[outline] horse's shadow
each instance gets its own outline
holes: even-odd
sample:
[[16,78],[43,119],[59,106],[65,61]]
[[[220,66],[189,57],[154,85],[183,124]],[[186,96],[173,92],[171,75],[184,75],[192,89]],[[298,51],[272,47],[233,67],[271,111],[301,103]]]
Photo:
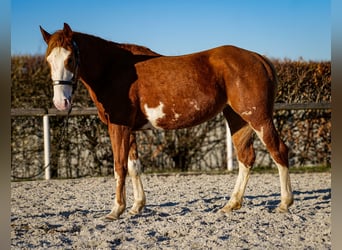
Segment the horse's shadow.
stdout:
[[[196,203],[203,203],[207,206],[196,211],[213,213],[217,212],[226,204],[230,197],[220,196],[216,196],[211,198],[199,198],[188,201],[182,204],[179,202],[168,202],[160,204],[155,204],[147,205],[144,209],[142,214],[135,216],[141,216],[145,217],[152,216],[167,217],[173,215],[185,215],[192,212],[192,208],[196,207]],[[294,199],[294,203],[300,203],[301,201],[314,200],[318,200],[312,205],[315,207],[319,207],[320,205],[327,204],[331,202],[331,188],[327,188],[325,189],[320,189],[308,191],[293,191]],[[244,196],[244,203],[249,204],[253,204],[249,206],[259,207],[263,207],[270,212],[274,212],[280,203],[280,193],[271,193],[273,194],[261,195],[248,195]],[[157,210],[158,207],[163,208],[170,208],[170,212],[168,213],[164,211],[159,213]],[[178,206],[182,206],[178,209],[172,209]]]
[[[331,188],[326,188],[328,189],[320,189],[309,191],[293,191],[294,198],[294,202],[296,203],[302,201],[313,200],[317,200],[317,202],[312,205],[316,206],[322,204],[327,204],[331,202]],[[276,207],[280,204],[280,194],[278,193],[272,193],[274,194],[267,195],[249,196],[245,196],[245,200],[248,200],[253,203],[254,206],[258,207],[263,206],[270,211],[274,211]],[[260,200],[260,202],[256,201]]]
[[[75,215],[86,216],[94,211],[82,209],[73,209],[75,210],[67,211],[62,211],[54,213],[55,212],[48,212],[36,214],[28,214],[27,216],[23,216],[23,217],[28,218],[46,218],[60,216],[66,219],[68,219],[71,215]],[[10,220],[14,221],[18,219],[17,217],[14,217]]]
[[[187,201],[177,202],[167,202],[159,204],[147,204],[142,213],[135,215],[130,215],[130,218],[147,218],[154,217],[161,219],[172,216],[184,216],[193,212],[194,209],[199,212],[208,213],[216,213],[226,204],[229,199],[229,197],[219,195],[211,198],[198,198]],[[320,189],[308,191],[293,191],[295,203],[299,203],[302,201],[315,200],[317,201],[312,204],[316,209],[331,202],[331,188],[327,188],[325,189]],[[244,196],[244,200],[245,206],[258,207],[263,207],[272,213],[280,203],[280,193],[271,193],[273,194],[261,195],[248,195]],[[89,216],[91,213],[93,218],[101,218],[110,211],[108,210],[95,210],[75,209],[70,211],[61,211],[57,213],[48,213],[29,215],[25,217],[34,218],[46,218],[60,216],[68,220],[70,216]],[[13,216],[12,222],[16,220],[17,218]]]
[[[145,207],[142,214],[134,215],[137,216],[143,217],[156,216],[161,217],[178,216],[176,215],[183,216],[192,213],[195,208],[196,211],[208,213],[206,212],[217,212],[222,206],[217,202],[226,198],[222,196],[217,196],[212,198],[199,198],[193,199],[185,202],[169,202],[158,204],[150,204]],[[206,204],[207,206],[196,209],[196,203]],[[163,209],[163,212],[158,211],[158,208],[168,208],[169,212],[165,212],[165,209]]]

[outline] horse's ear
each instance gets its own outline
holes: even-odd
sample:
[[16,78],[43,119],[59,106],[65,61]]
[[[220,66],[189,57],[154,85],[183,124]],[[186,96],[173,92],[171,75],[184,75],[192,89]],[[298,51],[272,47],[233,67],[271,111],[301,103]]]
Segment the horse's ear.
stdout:
[[46,43],[48,43],[51,37],[51,34],[46,31],[40,26],[39,25],[40,29],[40,30],[42,34],[43,38]]
[[73,32],[72,31],[70,27],[67,23],[64,23],[64,26],[63,31],[66,36],[67,37],[71,37]]

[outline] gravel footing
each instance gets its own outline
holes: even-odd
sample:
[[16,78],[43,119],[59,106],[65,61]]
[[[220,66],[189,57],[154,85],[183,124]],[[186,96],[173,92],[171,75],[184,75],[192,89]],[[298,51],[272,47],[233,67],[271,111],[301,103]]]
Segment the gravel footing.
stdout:
[[331,173],[305,173],[291,175],[295,201],[288,214],[275,213],[274,210],[279,203],[280,196],[279,177],[274,174],[252,174],[246,190],[243,207],[227,215],[217,211],[227,203],[237,176],[233,174],[217,175],[172,175],[168,176],[144,175],[142,177],[147,199],[147,204],[140,215],[129,215],[128,210],[133,205],[131,180],[127,181],[127,210],[119,220],[109,222],[102,219],[109,212],[113,204],[115,183],[113,178],[91,178],[64,180],[17,182],[11,182],[11,249],[185,249],[331,249]]

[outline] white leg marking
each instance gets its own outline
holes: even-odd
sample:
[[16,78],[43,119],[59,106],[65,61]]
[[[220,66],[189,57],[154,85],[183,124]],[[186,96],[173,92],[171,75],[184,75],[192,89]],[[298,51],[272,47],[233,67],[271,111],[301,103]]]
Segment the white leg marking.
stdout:
[[149,108],[146,103],[144,106],[144,107],[147,117],[147,118],[150,122],[155,128],[159,128],[158,125],[158,119],[163,119],[161,118],[165,117],[165,113],[163,111],[164,104],[161,102],[160,101],[158,106],[154,108]]
[[280,181],[281,195],[281,202],[278,208],[277,209],[278,212],[286,212],[288,211],[288,207],[292,205],[293,201],[293,196],[290,179],[288,167],[280,165],[275,161],[278,168]]
[[[271,154],[271,157],[275,164],[277,165],[279,174],[280,181],[281,195],[281,202],[278,208],[277,209],[278,212],[286,212],[288,211],[288,207],[292,205],[293,201],[293,196],[290,179],[288,167],[280,165],[273,157]],[[261,131],[254,130],[260,139],[262,143],[266,146],[264,142],[263,137],[264,131],[263,133],[264,128],[262,126],[260,130]]]
[[[116,196],[114,200],[114,205],[111,211],[108,215],[105,216],[105,218],[111,220],[115,220],[119,218],[119,217],[124,211],[126,207],[126,192],[125,187],[124,185],[123,190],[121,195],[123,204],[121,205],[119,204],[117,198],[118,198],[118,194],[116,191]],[[120,179],[119,175],[115,172],[116,186],[118,186]]]
[[261,126],[260,131],[257,130],[253,128],[253,129],[263,144],[263,145],[267,146],[266,145],[263,139],[264,134],[263,130],[265,129],[262,127]]
[[128,159],[128,172],[130,176],[133,176],[140,175],[142,171],[142,167],[141,163],[139,159],[135,160]]
[[141,172],[142,169],[141,164],[139,159],[135,160],[130,160],[129,158],[128,163],[128,172],[132,179],[133,188],[134,202],[132,209],[130,211],[131,214],[136,214],[140,213],[146,202],[146,199],[142,183],[140,176]]
[[238,176],[236,181],[235,186],[230,199],[225,207],[223,207],[221,211],[226,213],[236,209],[239,209],[242,205],[243,197],[250,175],[250,168],[245,166],[242,162],[239,161],[239,169]]

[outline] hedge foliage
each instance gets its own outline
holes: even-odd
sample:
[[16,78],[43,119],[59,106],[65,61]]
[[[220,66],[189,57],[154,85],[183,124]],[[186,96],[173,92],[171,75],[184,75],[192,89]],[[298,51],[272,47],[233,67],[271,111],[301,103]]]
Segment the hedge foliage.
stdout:
[[[174,131],[146,131],[137,133],[139,154],[146,171],[161,171],[179,169],[184,171],[193,170],[224,169],[226,165],[225,124],[221,114],[210,121],[193,128]],[[52,160],[53,176],[66,178],[73,177],[105,175],[113,173],[113,158],[106,128],[96,116],[70,117],[66,136],[61,140],[64,117],[52,117],[50,121],[52,137]],[[278,130],[290,149],[290,160],[292,166],[307,165],[331,165],[331,110],[307,110],[305,111],[276,111],[274,120]],[[331,102],[331,62],[314,62],[283,60],[272,60],[278,73],[279,84],[276,102],[287,103]],[[49,108],[53,107],[52,101],[53,93],[48,65],[43,56],[12,56],[12,83],[12,108]],[[12,175],[13,179],[32,176],[43,168],[42,118],[38,117],[12,117]],[[75,106],[82,107],[89,107],[94,106],[85,88],[80,83],[73,100]],[[269,156],[261,143],[257,139],[255,143],[257,155],[256,165],[273,166]]]
[[[276,102],[285,103],[327,102],[331,101],[331,62],[312,62],[284,60],[272,60],[277,72],[279,81]],[[45,61],[44,56],[13,56],[11,63],[12,68],[11,72],[12,86],[12,108],[45,108],[52,107],[51,101],[53,94],[51,84],[49,67]],[[86,107],[94,106],[85,88],[79,88],[74,98],[75,104]]]

